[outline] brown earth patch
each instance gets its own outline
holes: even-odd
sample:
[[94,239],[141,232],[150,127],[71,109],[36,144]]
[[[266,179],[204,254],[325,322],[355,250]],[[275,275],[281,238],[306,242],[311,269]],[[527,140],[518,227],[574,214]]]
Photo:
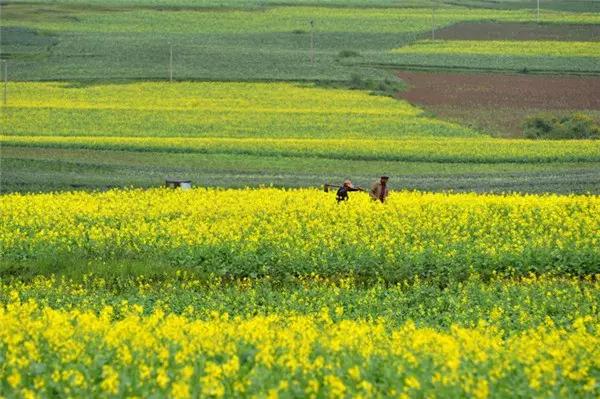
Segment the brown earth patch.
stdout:
[[600,77],[559,76],[453,73],[401,71],[396,74],[410,86],[406,91],[399,93],[398,97],[420,106],[442,118],[455,121],[499,136],[520,136],[523,119],[531,115],[542,112],[549,112],[563,114],[575,111],[585,111],[600,120]]
[[600,25],[582,24],[552,24],[518,23],[478,22],[466,22],[454,24],[436,31],[436,38],[447,40],[539,40],[564,41],[600,41]]

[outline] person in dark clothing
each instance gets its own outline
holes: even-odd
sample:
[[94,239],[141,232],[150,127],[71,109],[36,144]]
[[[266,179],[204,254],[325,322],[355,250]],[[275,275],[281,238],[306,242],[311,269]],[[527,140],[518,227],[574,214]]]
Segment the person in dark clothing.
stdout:
[[346,179],[343,184],[338,190],[336,196],[337,202],[339,203],[343,201],[347,201],[349,199],[348,192],[357,191],[363,191],[362,188],[358,187],[354,187],[351,181],[352,180]]

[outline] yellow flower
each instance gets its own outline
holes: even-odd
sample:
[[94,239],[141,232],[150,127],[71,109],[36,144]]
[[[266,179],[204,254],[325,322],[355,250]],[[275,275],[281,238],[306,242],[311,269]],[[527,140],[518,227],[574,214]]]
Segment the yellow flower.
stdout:
[[8,376],[7,380],[9,384],[12,388],[14,388],[18,387],[21,382],[21,375],[18,371],[14,371]]
[[167,372],[164,368],[160,368],[157,373],[157,375],[156,380],[159,387],[163,389],[168,385],[170,380],[168,376]]
[[179,382],[174,382],[172,387],[171,394],[173,398],[178,399],[182,399],[189,398],[190,396],[189,386],[188,383],[181,381],[177,381]]
[[328,385],[330,397],[336,398],[340,398],[344,397],[346,391],[346,387],[342,380],[337,377],[338,376],[332,375],[327,375],[325,378],[325,383]]
[[421,385],[419,381],[416,377],[412,376],[409,376],[404,379],[404,382],[407,388],[412,389],[418,389],[422,386]]
[[598,384],[597,383],[596,379],[592,377],[593,378],[589,378],[585,385],[583,387],[584,391],[591,392],[595,390]]
[[104,365],[102,369],[102,375],[103,379],[100,385],[102,389],[106,392],[110,394],[117,394],[119,390],[119,377],[118,373],[114,370],[112,366],[108,365]]
[[21,390],[21,396],[25,399],[34,399],[38,397],[34,391],[28,389],[25,389]]
[[359,366],[354,365],[356,366],[354,366],[348,370],[348,373],[352,379],[357,380],[359,380],[361,375]]
[[489,395],[489,388],[488,383],[485,379],[482,379],[478,380],[477,385],[473,393],[474,397],[477,399],[486,399]]

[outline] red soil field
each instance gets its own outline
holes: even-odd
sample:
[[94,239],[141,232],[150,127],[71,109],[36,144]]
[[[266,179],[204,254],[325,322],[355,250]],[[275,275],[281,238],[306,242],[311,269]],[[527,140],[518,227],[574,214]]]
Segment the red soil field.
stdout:
[[408,84],[409,88],[405,92],[399,93],[398,97],[425,108],[443,118],[457,121],[489,132],[495,135],[519,135],[522,122],[526,116],[545,111],[562,114],[573,111],[590,111],[594,117],[600,117],[600,77],[491,74],[479,74],[401,71],[396,74]]
[[547,24],[525,23],[506,23],[484,22],[465,22],[449,26],[436,31],[436,38],[447,40],[539,40],[562,41],[600,41],[600,25],[580,24]]

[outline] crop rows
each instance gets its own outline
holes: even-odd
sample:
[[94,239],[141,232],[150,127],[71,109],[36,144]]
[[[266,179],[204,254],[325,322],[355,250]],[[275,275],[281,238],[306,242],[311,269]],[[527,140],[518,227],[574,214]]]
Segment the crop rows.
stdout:
[[599,64],[600,45],[596,42],[556,41],[462,40],[422,40],[396,48],[386,55],[381,54],[372,59],[375,63],[428,67],[446,69],[459,68],[463,69],[502,70],[512,70],[513,72],[556,71],[596,73],[600,71]]
[[[346,81],[354,74],[375,79],[384,79],[375,65],[382,63],[398,63],[399,54],[388,60],[390,50],[414,41],[431,28],[431,11],[427,8],[276,7],[196,10],[186,8],[185,12],[176,8],[151,8],[157,4],[149,1],[149,7],[82,7],[70,4],[6,4],[3,16],[3,46],[11,55],[11,80],[66,80],[71,81],[147,79],[162,80],[168,78],[169,48],[174,45],[174,79],[231,80],[325,80]],[[435,18],[438,28],[462,21],[497,21],[530,22],[536,20],[532,10],[497,10],[450,7],[437,9]],[[596,24],[600,22],[597,12],[578,13],[543,11],[542,22]],[[546,69],[559,70],[598,70],[592,61],[580,62],[573,66],[563,58],[548,65]],[[310,63],[310,20],[315,20],[316,50],[315,64]],[[339,56],[345,51],[353,52],[359,56],[346,58]],[[505,64],[503,68],[513,69],[513,65]],[[196,6],[209,5],[195,2]]]
[[475,132],[467,128],[425,116],[421,110],[405,102],[357,91],[318,88],[311,85],[302,86],[286,83],[160,83],[138,83],[119,85],[102,85],[79,88],[72,88],[59,83],[11,83],[10,105],[1,116],[9,134],[51,135],[124,136],[280,137],[312,137],[317,138],[435,136],[476,136]]
[[492,41],[458,40],[453,41],[445,40],[439,40],[435,41],[427,40],[417,42],[413,44],[393,50],[394,53],[403,54],[437,54],[468,55],[472,54],[479,55],[514,56],[571,57],[600,57],[600,42],[548,41]]
[[[263,9],[214,9],[209,12],[184,12],[143,8],[126,12],[112,12],[98,8],[85,9],[56,6],[56,12],[66,12],[77,17],[69,19],[51,18],[35,18],[26,13],[18,4],[12,6],[16,15],[28,17],[28,26],[38,29],[77,32],[155,32],[157,22],[162,25],[161,29],[167,32],[191,33],[288,32],[296,29],[307,28],[311,18],[318,18],[318,32],[345,32],[349,30],[357,33],[380,32],[417,32],[426,31],[431,25],[431,10],[427,8],[362,8],[340,7],[271,7]],[[436,15],[437,25],[442,26],[459,21],[480,20],[489,20],[518,22],[523,21],[530,22],[535,19],[535,14],[530,10],[508,10],[466,9],[458,7],[438,8]],[[595,13],[577,13],[546,11],[543,16],[543,22],[572,23],[600,23],[600,17]],[[11,18],[14,14],[9,14],[4,24],[8,26],[16,26],[15,21]],[[48,6],[44,6],[43,11],[48,12]],[[35,7],[28,11],[34,13]],[[19,15],[17,11],[25,13]]]
[[595,162],[600,160],[600,142],[594,140],[560,141],[541,141],[506,139],[476,138],[437,139],[433,138],[417,138],[393,140],[351,139],[307,139],[197,138],[120,137],[0,136],[0,143],[5,146],[133,151],[140,152],[157,152],[231,154],[275,157],[282,156],[292,157],[352,160],[411,161],[460,163],[499,163],[508,162],[521,163],[544,162]]

